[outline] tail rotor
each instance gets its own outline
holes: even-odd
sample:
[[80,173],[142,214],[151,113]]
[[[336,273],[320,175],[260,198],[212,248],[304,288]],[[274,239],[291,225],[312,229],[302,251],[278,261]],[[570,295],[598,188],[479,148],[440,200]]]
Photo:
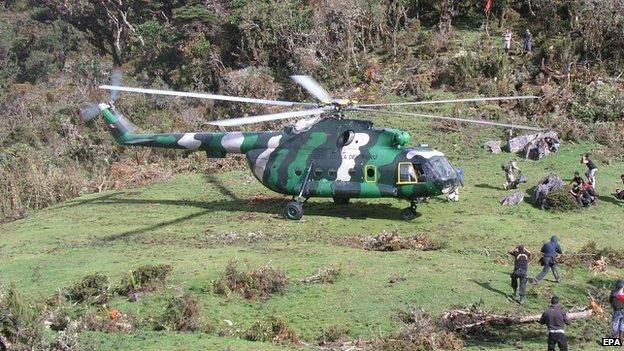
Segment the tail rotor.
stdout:
[[[91,120],[101,113],[100,105],[96,104],[92,104],[87,106],[86,106],[79,109],[78,114],[80,118],[83,122],[87,122]],[[120,86],[123,78],[123,73],[121,69],[114,69],[111,74],[111,87],[115,87]],[[118,98],[120,94],[120,90],[110,89],[110,100],[109,105],[112,105],[114,101]]]

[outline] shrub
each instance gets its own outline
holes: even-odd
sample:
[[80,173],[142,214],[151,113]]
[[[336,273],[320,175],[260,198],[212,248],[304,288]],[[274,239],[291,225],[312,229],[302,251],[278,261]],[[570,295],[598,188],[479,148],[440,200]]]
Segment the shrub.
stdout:
[[269,266],[266,266],[250,270],[240,270],[238,261],[230,261],[227,266],[222,278],[213,284],[214,290],[216,294],[226,295],[230,292],[234,292],[238,293],[247,299],[267,298],[271,295],[277,293],[284,293],[288,284],[288,279],[282,271]]
[[119,288],[117,289],[119,294],[129,296],[136,292],[148,292],[156,290],[162,286],[173,267],[171,265],[163,264],[157,265],[147,265],[141,266],[134,270],[130,271],[123,276]]
[[285,321],[277,317],[273,316],[267,321],[256,321],[245,333],[245,339],[252,341],[268,342],[266,341],[277,343],[285,341],[289,341],[295,344],[299,344],[300,342],[298,334],[289,327]]
[[73,302],[80,303],[87,302],[93,304],[105,304],[110,298],[108,285],[109,281],[107,277],[98,273],[95,274],[86,276],[78,283],[68,288],[66,295],[67,299]]
[[544,204],[544,208],[551,211],[556,212],[565,212],[577,210],[580,208],[577,202],[574,198],[569,192],[569,188],[565,187],[564,188],[552,190],[546,196]]
[[170,298],[165,309],[164,313],[161,317],[158,323],[157,329],[180,331],[184,332],[197,330],[199,326],[199,320],[201,313],[201,302],[197,297],[190,293],[186,293],[181,296]]
[[425,350],[460,350],[463,346],[463,341],[457,337],[454,333],[444,330],[433,322],[429,316],[422,309],[416,309],[408,313],[403,313],[402,320],[408,324],[399,332],[395,334],[377,341],[374,346],[376,350],[392,351]]
[[332,325],[326,329],[322,332],[318,339],[319,344],[323,345],[330,342],[334,342],[344,340],[347,336],[349,330],[347,327],[339,325]]
[[15,285],[11,284],[8,288],[5,295],[0,297],[0,335],[4,337],[8,342],[12,344],[12,349],[17,350],[35,349],[40,347],[43,332],[40,317],[40,310],[39,306],[34,306],[24,299],[21,293]]

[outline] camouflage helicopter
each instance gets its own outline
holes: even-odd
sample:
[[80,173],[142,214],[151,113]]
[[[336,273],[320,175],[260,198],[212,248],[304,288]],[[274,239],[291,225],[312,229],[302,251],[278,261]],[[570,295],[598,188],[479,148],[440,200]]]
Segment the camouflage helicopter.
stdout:
[[[300,220],[303,215],[303,204],[311,197],[331,197],[336,204],[348,204],[351,198],[397,198],[409,201],[410,205],[401,211],[401,219],[410,220],[417,216],[417,204],[424,198],[455,192],[464,182],[463,170],[452,166],[442,152],[430,148],[426,145],[410,146],[411,138],[407,132],[390,128],[376,129],[370,121],[345,118],[345,112],[352,111],[411,117],[429,118],[531,130],[540,130],[534,127],[479,120],[464,119],[379,109],[384,107],[508,100],[536,98],[532,96],[495,97],[377,104],[359,104],[353,100],[332,98],[326,90],[311,77],[298,75],[290,77],[317,100],[317,102],[301,102],[270,100],[210,94],[127,87],[116,84],[99,86],[111,92],[111,101],[81,109],[80,114],[83,120],[87,121],[102,113],[109,132],[118,144],[123,145],[203,151],[211,158],[223,158],[229,153],[244,154],[253,174],[264,186],[278,193],[292,196],[292,200],[285,205],[284,216],[289,220]],[[133,124],[124,118],[114,107],[113,102],[122,91],[127,92],[198,98],[302,108],[296,111],[212,121],[208,123],[221,127],[234,127],[246,124],[292,118],[303,118],[281,131],[243,132],[198,132],[147,134],[138,134]],[[114,81],[120,79],[113,74]]]

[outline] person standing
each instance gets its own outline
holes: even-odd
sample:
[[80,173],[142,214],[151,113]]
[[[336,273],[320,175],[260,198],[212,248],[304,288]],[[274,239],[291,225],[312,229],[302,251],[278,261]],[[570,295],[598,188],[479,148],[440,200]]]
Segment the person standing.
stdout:
[[528,28],[525,30],[524,37],[524,49],[525,53],[529,54],[532,53],[532,35]]
[[504,49],[508,54],[511,48],[512,34],[510,30],[511,29],[506,29],[503,35],[504,45]]
[[524,247],[524,245],[520,244],[514,249],[507,252],[514,257],[514,268],[511,274],[511,286],[513,290],[513,297],[517,297],[516,296],[518,292],[519,298],[518,302],[520,305],[524,304],[524,295],[525,297],[528,269],[528,262],[532,254],[531,252]]
[[545,276],[551,269],[557,283],[561,283],[561,278],[558,271],[557,267],[556,258],[558,254],[562,254],[562,250],[560,245],[559,245],[557,237],[553,234],[549,242],[544,243],[541,250],[543,256],[540,261],[543,267],[542,271],[534,278],[532,282],[537,285]]
[[551,299],[551,305],[542,315],[539,322],[547,326],[548,334],[547,344],[548,346],[547,351],[555,351],[558,345],[560,351],[568,351],[567,339],[564,328],[570,322],[565,311],[562,310],[559,305],[559,300],[557,296],[553,296]]
[[616,280],[615,288],[611,292],[609,297],[609,301],[613,310],[612,320],[611,325],[611,332],[610,337],[615,338],[624,338],[624,280]]
[[595,188],[596,184],[596,174],[598,169],[594,162],[590,159],[590,157],[588,153],[587,153],[581,158],[581,163],[586,165],[588,168],[588,170],[585,174],[590,182],[591,182],[593,187]]

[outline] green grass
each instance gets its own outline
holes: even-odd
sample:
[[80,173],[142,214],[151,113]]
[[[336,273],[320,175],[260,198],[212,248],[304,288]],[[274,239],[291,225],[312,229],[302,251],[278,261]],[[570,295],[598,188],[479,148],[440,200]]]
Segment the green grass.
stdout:
[[[565,251],[575,251],[591,240],[602,246],[624,249],[624,241],[618,237],[624,224],[624,205],[609,197],[624,170],[624,164],[599,165],[598,190],[602,196],[599,205],[571,214],[555,214],[538,210],[526,202],[514,207],[499,207],[498,200],[508,192],[501,189],[504,179],[499,166],[510,158],[510,154],[488,155],[480,149],[482,142],[495,134],[490,130],[470,127],[463,133],[433,133],[424,128],[428,123],[379,118],[376,124],[410,130],[416,143],[426,142],[447,153],[453,165],[465,167],[467,183],[457,204],[434,198],[419,208],[423,216],[409,223],[399,220],[399,210],[407,205],[394,199],[356,200],[349,206],[336,206],[326,199],[311,199],[305,206],[305,217],[297,223],[282,219],[282,202],[249,202],[255,196],[280,197],[264,188],[247,172],[239,171],[217,174],[210,183],[201,174],[183,174],[168,182],[144,188],[87,195],[32,214],[29,218],[0,226],[0,280],[6,284],[13,282],[31,298],[40,300],[94,272],[106,273],[116,285],[124,272],[147,263],[168,263],[175,266],[165,291],[148,293],[136,304],[116,296],[109,305],[148,318],[163,312],[166,296],[185,288],[200,296],[203,304],[202,320],[222,329],[227,319],[243,331],[256,320],[275,315],[285,319],[305,342],[313,343],[325,328],[337,324],[349,327],[349,339],[370,338],[395,332],[402,326],[396,319],[397,311],[419,306],[435,317],[452,306],[481,302],[483,308],[500,313],[540,313],[548,304],[544,297],[529,298],[523,309],[507,300],[511,262],[505,251],[522,242],[535,252],[553,234],[557,234]],[[82,333],[82,343],[102,349],[193,349],[282,350],[289,346],[250,342],[215,334],[141,331],[129,334]],[[264,301],[249,302],[235,295],[225,297],[213,294],[210,288],[231,259],[247,260],[251,267],[270,264],[285,271],[291,282],[287,292]],[[340,239],[352,235],[375,235],[383,231],[398,230],[402,235],[424,234],[447,245],[442,251],[372,252],[340,246]],[[564,282],[558,285],[548,280],[536,288],[540,297],[548,287],[560,296],[566,308],[585,305],[592,281],[610,282],[623,272],[614,268],[597,276],[585,269],[578,268],[571,272],[564,270]],[[589,145],[565,145],[558,154],[536,161],[519,161],[519,165],[532,184],[552,170],[568,179],[576,169],[584,172],[578,155],[595,147]],[[467,339],[468,349],[509,349],[519,345],[530,350],[543,348],[546,339],[541,326],[510,328],[507,342]],[[340,266],[343,274],[334,285],[303,285],[298,280],[325,266]],[[590,348],[596,343],[581,342],[579,334],[591,325],[580,321],[568,328],[573,349]],[[249,232],[262,233],[262,240],[250,244],[243,239],[230,244],[218,238],[221,234],[235,232],[245,238]],[[539,266],[531,266],[530,275],[538,274]],[[403,279],[391,285],[388,280],[399,277]]]

